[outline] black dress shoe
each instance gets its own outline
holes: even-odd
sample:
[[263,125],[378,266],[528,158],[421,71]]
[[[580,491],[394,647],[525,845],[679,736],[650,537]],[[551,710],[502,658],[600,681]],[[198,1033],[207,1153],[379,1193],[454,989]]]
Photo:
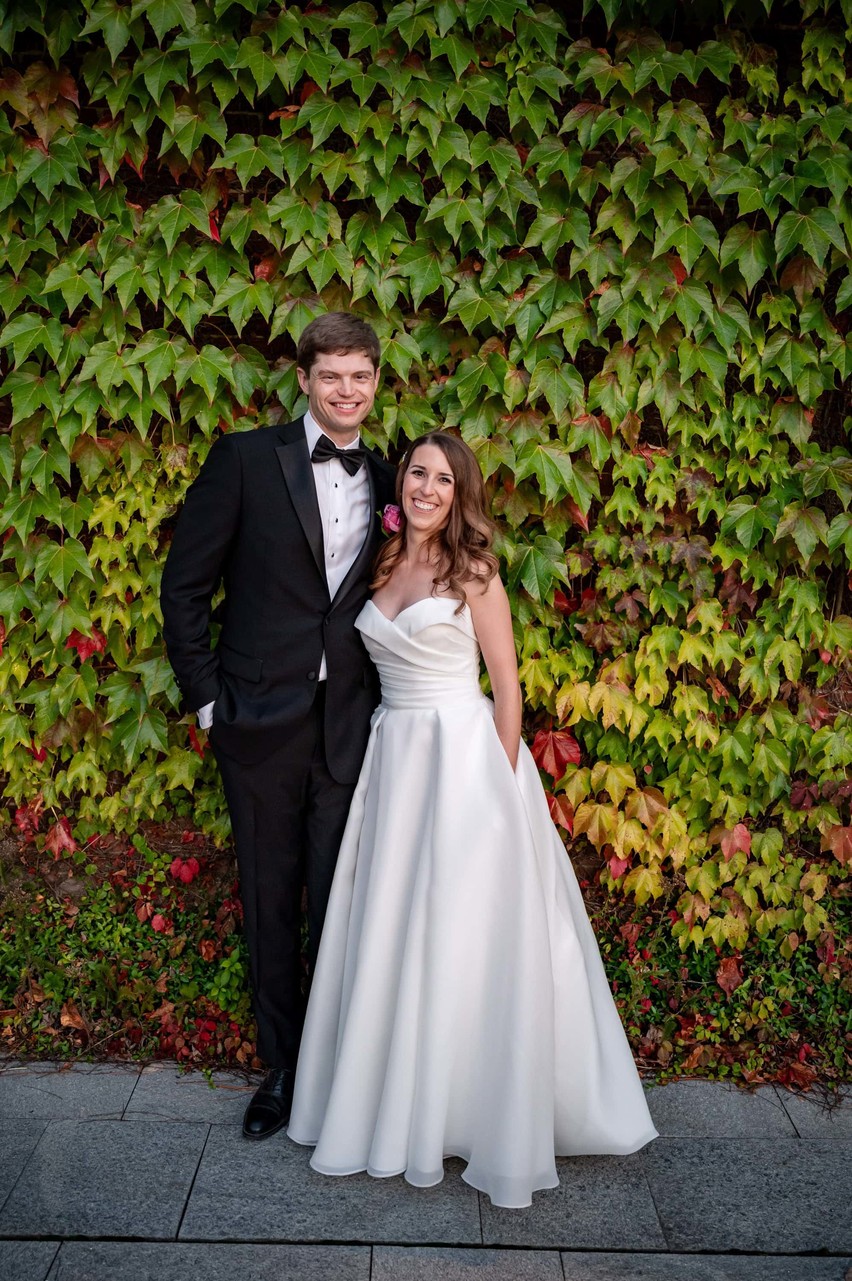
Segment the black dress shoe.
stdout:
[[294,1070],[285,1068],[274,1068],[269,1071],[246,1109],[243,1125],[243,1134],[247,1139],[260,1140],[270,1137],[284,1127],[289,1121],[293,1097],[295,1074]]

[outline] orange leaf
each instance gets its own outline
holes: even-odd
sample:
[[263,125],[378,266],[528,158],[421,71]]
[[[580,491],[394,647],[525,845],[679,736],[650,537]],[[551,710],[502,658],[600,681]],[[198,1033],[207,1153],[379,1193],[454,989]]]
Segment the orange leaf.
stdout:
[[743,983],[743,976],[739,967],[738,957],[726,957],[721,960],[716,973],[716,980],[719,986],[729,997]]
[[60,1025],[82,1031],[86,1031],[86,1025],[79,1011],[74,1002],[69,1000],[62,1005],[60,1016]]
[[831,850],[838,862],[844,865],[852,860],[852,826],[834,826],[822,837],[821,846],[823,850]]
[[748,854],[751,848],[751,836],[749,831],[743,823],[737,823],[731,831],[725,830],[721,837],[721,848],[726,862],[730,861],[736,851],[742,851]]

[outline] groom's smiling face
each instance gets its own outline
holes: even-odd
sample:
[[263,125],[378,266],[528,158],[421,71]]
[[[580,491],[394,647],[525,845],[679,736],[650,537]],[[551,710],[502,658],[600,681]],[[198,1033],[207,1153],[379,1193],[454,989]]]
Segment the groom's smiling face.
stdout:
[[339,445],[349,443],[357,434],[360,425],[372,409],[379,380],[379,371],[375,369],[367,353],[358,351],[341,354],[319,352],[308,374],[301,367],[297,371],[300,387],[308,397],[310,411],[324,432]]

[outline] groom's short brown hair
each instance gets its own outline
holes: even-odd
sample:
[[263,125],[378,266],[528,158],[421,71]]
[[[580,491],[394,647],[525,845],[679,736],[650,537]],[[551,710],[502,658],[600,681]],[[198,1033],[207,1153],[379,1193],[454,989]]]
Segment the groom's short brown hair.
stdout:
[[297,348],[297,367],[308,373],[319,354],[343,355],[355,351],[364,352],[376,370],[380,362],[380,347],[378,337],[369,323],[347,312],[331,312],[320,316],[311,322],[301,334]]

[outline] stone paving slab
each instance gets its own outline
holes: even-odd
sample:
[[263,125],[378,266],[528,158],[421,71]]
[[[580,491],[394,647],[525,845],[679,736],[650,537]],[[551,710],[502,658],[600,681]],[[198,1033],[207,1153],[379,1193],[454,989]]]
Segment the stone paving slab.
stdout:
[[124,1120],[134,1120],[143,1117],[162,1120],[193,1121],[228,1124],[241,1128],[243,1113],[258,1085],[237,1074],[218,1072],[213,1077],[215,1083],[212,1088],[206,1076],[200,1072],[181,1073],[173,1064],[162,1063],[148,1066],[142,1071],[124,1114]]
[[180,1234],[181,1239],[202,1240],[322,1241],[481,1244],[478,1196],[459,1177],[461,1162],[447,1162],[445,1182],[432,1189],[412,1189],[402,1178],[374,1179],[365,1174],[336,1178],[320,1175],[309,1168],[310,1149],[293,1144],[283,1133],[261,1143],[250,1143],[230,1127],[214,1126],[200,1165]]
[[798,1133],[804,1138],[836,1139],[841,1137],[852,1141],[852,1093],[846,1093],[838,1100],[827,1103],[817,1094],[798,1095],[782,1089],[779,1093],[783,1105]]
[[771,1085],[749,1093],[736,1085],[698,1080],[685,1080],[651,1088],[646,1094],[653,1121],[662,1137],[711,1137],[720,1138],[784,1136],[796,1138],[796,1131],[778,1095]]
[[744,1255],[732,1256],[681,1254],[655,1255],[592,1253],[562,1254],[564,1281],[849,1281],[849,1270],[852,1259],[816,1259],[812,1258]]
[[156,1240],[175,1237],[208,1131],[206,1126],[188,1123],[141,1121],[131,1124],[112,1120],[104,1121],[51,1121],[0,1214],[0,1236],[144,1237]]
[[549,1251],[376,1246],[373,1251],[371,1281],[563,1281],[563,1274],[558,1253]]
[[140,1070],[136,1067],[117,1065],[73,1065],[40,1062],[31,1064],[5,1066],[0,1073],[0,1116],[34,1119],[120,1118],[137,1082]]
[[487,1245],[509,1245],[545,1248],[591,1249],[604,1245],[614,1249],[666,1249],[666,1242],[638,1153],[627,1157],[584,1157],[557,1161],[560,1188],[535,1193],[531,1208],[520,1210],[494,1208],[484,1195],[481,1199],[483,1243]]
[[[849,1182],[852,1143],[777,1138],[763,1141],[750,1139],[724,1140],[659,1139],[642,1152],[641,1157],[670,1250],[769,1253],[852,1253],[852,1221]],[[603,1234],[597,1244],[609,1243]]]
[[80,1242],[64,1242],[48,1281],[370,1281],[370,1252],[369,1246],[326,1246],[227,1244]]
[[53,1261],[59,1249],[59,1243],[48,1241],[0,1241],[0,1281],[45,1281]]
[[0,1117],[0,1200],[0,1207],[12,1191],[20,1175],[35,1149],[47,1125],[47,1121],[35,1120],[14,1120]]

